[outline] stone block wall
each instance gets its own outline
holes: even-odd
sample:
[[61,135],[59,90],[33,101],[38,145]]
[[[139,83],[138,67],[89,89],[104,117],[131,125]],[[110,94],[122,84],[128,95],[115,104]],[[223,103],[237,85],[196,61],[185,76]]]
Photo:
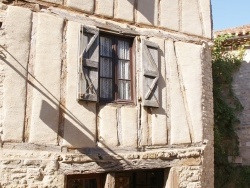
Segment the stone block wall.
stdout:
[[[0,187],[64,187],[67,180],[67,175],[76,174],[106,173],[129,170],[150,169],[171,169],[165,176],[165,186],[172,187],[213,187],[213,111],[211,69],[211,60],[209,48],[211,29],[210,1],[146,1],[142,0],[86,1],[69,0],[65,1],[47,1],[41,2],[17,2],[7,5],[2,5],[0,20],[3,24],[0,30],[0,70],[1,74],[0,91],[1,142],[0,155]],[[80,25],[99,28],[102,32],[109,32],[118,35],[129,35],[133,40],[133,44],[135,99],[133,104],[100,103],[77,101],[77,70],[79,35]],[[159,108],[144,107],[141,102],[142,75],[142,44],[144,40],[158,44],[159,76],[158,84],[159,90]],[[177,15],[174,19],[169,19],[169,15]],[[58,7],[54,4],[64,5]]]
[[234,76],[233,81],[233,89],[236,96],[239,100],[243,107],[243,111],[239,114],[238,119],[239,117],[240,122],[239,126],[237,128],[237,133],[239,138],[239,142],[240,156],[242,159],[242,163],[246,165],[250,165],[250,147],[249,149],[250,141],[249,143],[250,137],[250,130],[249,132],[250,118],[249,114],[250,112],[250,103],[249,99],[250,95],[249,96],[250,87],[249,83],[250,77],[250,65],[249,67],[250,59],[250,52],[249,47],[246,47],[245,55],[242,63],[241,64],[240,68],[236,73]]

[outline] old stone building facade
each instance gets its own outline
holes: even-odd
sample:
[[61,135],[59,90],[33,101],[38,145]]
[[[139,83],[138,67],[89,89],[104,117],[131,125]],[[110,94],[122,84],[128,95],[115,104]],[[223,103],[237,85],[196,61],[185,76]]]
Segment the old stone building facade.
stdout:
[[210,45],[211,39],[211,19],[210,0],[49,0],[39,1],[33,0],[19,1],[1,2],[0,21],[0,45],[1,49],[0,60],[1,81],[0,86],[0,136],[1,140],[0,155],[0,187],[58,187],[84,187],[88,188],[101,187],[171,187],[208,188],[213,187],[213,107]]
[[230,39],[226,40],[225,45],[229,50],[233,52],[237,52],[240,45],[244,51],[243,60],[241,63],[240,69],[234,74],[233,83],[233,90],[235,95],[239,100],[243,108],[242,112],[238,116],[240,123],[237,125],[236,130],[239,140],[239,150],[240,154],[233,162],[245,165],[250,165],[250,126],[249,128],[250,122],[250,100],[249,102],[250,94],[250,86],[249,82],[250,78],[250,36],[250,25],[246,25],[238,27],[227,29],[215,32],[215,37],[222,35],[231,35]]

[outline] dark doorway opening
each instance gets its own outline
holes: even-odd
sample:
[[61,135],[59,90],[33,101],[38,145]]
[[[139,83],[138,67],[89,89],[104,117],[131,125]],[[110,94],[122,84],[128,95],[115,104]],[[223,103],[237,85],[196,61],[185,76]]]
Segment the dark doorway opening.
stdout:
[[[141,170],[131,171],[117,172],[113,173],[115,182],[114,184],[114,188],[163,188],[164,180],[164,169],[154,169],[152,170]],[[67,188],[103,188],[105,184],[107,173],[102,173],[104,174],[99,174],[77,175],[68,175],[67,178]]]

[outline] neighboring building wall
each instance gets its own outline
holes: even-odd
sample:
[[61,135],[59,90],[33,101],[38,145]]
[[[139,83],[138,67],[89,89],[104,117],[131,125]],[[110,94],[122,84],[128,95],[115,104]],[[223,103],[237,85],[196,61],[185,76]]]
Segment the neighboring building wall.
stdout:
[[[112,180],[113,172],[144,169],[164,169],[164,187],[213,187],[213,108],[211,62],[211,56],[208,45],[211,41],[211,21],[210,0],[189,1],[165,0],[119,0],[114,1],[100,0],[88,0],[48,1],[46,2],[39,1],[25,2],[20,1],[1,5],[0,20],[3,24],[0,31],[0,76],[0,115],[1,119],[0,130],[1,141],[0,158],[0,187],[64,187],[70,175],[80,174],[107,173],[106,181]],[[134,39],[133,51],[134,67],[134,104],[101,103],[77,101],[78,57],[79,34],[80,26],[85,26],[98,28],[102,31],[123,35],[128,35]],[[143,106],[143,41],[149,41],[158,44],[158,62],[159,78],[158,82],[159,94],[159,108],[154,108]],[[115,187],[108,183],[104,187]]]
[[250,112],[250,100],[249,102],[250,94],[250,86],[249,82],[250,78],[250,54],[249,45],[246,49],[244,59],[239,70],[234,76],[233,86],[234,92],[237,97],[241,103],[243,107],[243,111],[239,114],[240,125],[237,128],[237,132],[239,139],[239,143],[240,155],[241,159],[238,161],[246,165],[250,165]]
[[244,46],[244,52],[243,60],[239,69],[234,75],[232,84],[234,93],[243,107],[243,110],[238,115],[240,122],[236,129],[239,140],[239,148],[240,156],[236,157],[234,162],[245,165],[250,165],[250,99],[249,101],[250,95],[250,82],[249,84],[250,78],[250,48],[249,44],[250,40],[249,36],[250,34],[250,25],[244,25],[244,26],[233,28],[215,32],[216,36],[227,34],[231,35],[233,39],[226,41],[225,45],[229,46],[234,53],[236,48],[239,46]]

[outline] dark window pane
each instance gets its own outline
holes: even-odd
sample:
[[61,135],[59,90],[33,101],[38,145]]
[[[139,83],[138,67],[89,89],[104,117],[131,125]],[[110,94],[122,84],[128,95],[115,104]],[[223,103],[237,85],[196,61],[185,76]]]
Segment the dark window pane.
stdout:
[[162,170],[156,170],[154,171],[144,171],[136,172],[135,174],[135,178],[136,188],[162,188],[163,184],[163,179],[164,175]]
[[128,41],[118,40],[118,48],[117,46],[118,52],[118,58],[120,59],[124,59],[129,60],[130,58],[129,43]]
[[130,177],[128,176],[121,177],[123,176],[119,177],[116,177],[115,180],[115,188],[130,188]]
[[118,63],[118,79],[125,79],[130,80],[130,61],[123,60],[119,60]]
[[112,78],[112,59],[110,58],[105,58],[101,57],[100,60],[100,77],[105,77]]
[[140,172],[137,172],[136,175],[136,182],[137,186],[142,185],[146,185],[147,183],[146,179],[147,181],[147,173],[143,171]]
[[71,188],[97,188],[97,179],[86,179],[82,178],[84,179],[72,179],[68,181],[68,186],[66,187]]
[[97,188],[97,180],[95,179],[83,179],[83,188]]
[[100,80],[100,97],[104,99],[112,99],[112,92],[113,88],[112,79],[108,79],[102,78]]
[[130,81],[120,80],[118,82],[118,87],[119,99],[126,100],[131,100],[131,83]]
[[100,37],[100,54],[101,56],[112,57],[112,39],[107,37],[102,37],[104,36]]

